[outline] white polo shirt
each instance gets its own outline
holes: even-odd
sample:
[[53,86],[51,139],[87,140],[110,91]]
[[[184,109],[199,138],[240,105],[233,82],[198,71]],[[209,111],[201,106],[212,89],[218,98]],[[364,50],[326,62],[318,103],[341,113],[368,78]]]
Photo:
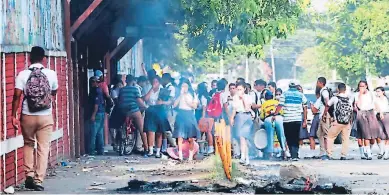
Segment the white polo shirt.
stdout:
[[[52,70],[48,69],[44,68],[44,67],[41,63],[37,63],[29,66],[29,67],[30,68],[26,70],[21,71],[16,78],[15,83],[15,89],[19,89],[24,91],[27,81],[32,71],[30,70],[29,69],[32,68],[43,68],[42,72],[47,76],[51,90],[57,90],[58,88],[58,81],[56,72]],[[31,113],[28,108],[27,101],[23,100],[22,109],[22,114],[29,115],[37,115],[41,116],[50,115],[52,114],[52,108],[45,110],[40,111]]]

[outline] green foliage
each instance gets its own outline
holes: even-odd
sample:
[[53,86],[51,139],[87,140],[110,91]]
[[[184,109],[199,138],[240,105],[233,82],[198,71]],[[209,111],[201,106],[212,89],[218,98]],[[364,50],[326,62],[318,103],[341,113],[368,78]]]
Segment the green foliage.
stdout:
[[297,59],[296,64],[304,68],[304,71],[300,80],[303,83],[311,83],[315,81],[318,77],[323,76],[327,78],[331,78],[331,72],[330,68],[326,62],[321,55],[322,52],[318,46],[314,46],[316,47],[311,47],[306,49],[301,53]]
[[[236,37],[241,44],[247,46],[253,45],[256,46],[262,46],[268,43],[272,37],[284,38],[289,34],[294,32],[298,21],[298,17],[302,11],[308,4],[310,0],[297,0],[293,2],[286,0],[194,0],[181,0],[181,5],[184,12],[185,19],[183,22],[188,25],[189,47],[194,49],[200,53],[207,51],[217,51],[221,53],[225,53],[229,44],[233,42]],[[254,55],[259,58],[262,50],[254,47],[247,50],[247,55]]]
[[324,33],[320,36],[321,46],[324,57],[331,67],[336,68],[341,77],[346,79],[347,83],[354,84],[364,77],[367,69],[373,74],[382,75],[388,74],[389,51],[389,22],[389,1],[385,0],[377,0],[373,1],[363,0],[358,1],[352,0],[342,2],[338,1],[333,1],[329,14],[325,17],[329,19],[326,21],[332,28],[330,32]]

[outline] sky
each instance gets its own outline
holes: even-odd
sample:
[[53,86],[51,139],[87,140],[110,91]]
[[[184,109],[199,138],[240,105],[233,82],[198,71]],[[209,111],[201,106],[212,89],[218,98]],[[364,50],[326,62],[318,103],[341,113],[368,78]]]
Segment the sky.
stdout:
[[329,0],[311,0],[311,4],[314,9],[318,12],[325,12],[327,9],[326,4],[327,4]]

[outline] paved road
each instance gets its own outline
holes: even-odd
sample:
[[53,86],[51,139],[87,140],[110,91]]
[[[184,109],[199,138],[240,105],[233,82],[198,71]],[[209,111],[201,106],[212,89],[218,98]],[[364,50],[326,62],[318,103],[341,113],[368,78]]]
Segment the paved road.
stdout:
[[[138,156],[123,157],[115,156],[102,156],[104,157],[89,158],[85,157],[77,162],[69,163],[69,167],[59,167],[50,173],[45,182],[46,191],[44,193],[50,194],[71,193],[116,193],[115,189],[127,186],[127,182],[132,179],[137,179],[149,181],[177,181],[182,180],[208,184],[216,180],[210,175],[214,174],[214,164],[211,160],[207,160],[193,164],[176,164],[170,160],[161,160],[153,158],[144,159]],[[276,162],[257,160],[253,160],[249,171],[244,167],[239,167],[243,172],[247,172],[251,174],[255,174],[257,180],[261,180],[265,183],[274,178],[270,175],[278,176],[282,174],[281,167],[289,167],[293,165],[300,168],[300,173],[286,173],[291,174],[290,178],[300,174],[311,174],[318,178],[349,186],[353,193],[367,193],[371,192],[388,193],[389,173],[388,167],[389,161],[379,160],[375,158],[371,161],[359,160],[359,155],[356,143],[351,143],[350,156],[357,160],[349,160],[345,161],[335,160],[331,161],[311,160],[301,160],[298,162]],[[312,155],[307,145],[301,149],[301,157]],[[339,155],[340,150],[340,146],[335,146],[335,155]],[[100,185],[101,189],[91,190],[94,184]],[[378,146],[373,150],[378,153]],[[36,192],[21,192],[30,194]]]

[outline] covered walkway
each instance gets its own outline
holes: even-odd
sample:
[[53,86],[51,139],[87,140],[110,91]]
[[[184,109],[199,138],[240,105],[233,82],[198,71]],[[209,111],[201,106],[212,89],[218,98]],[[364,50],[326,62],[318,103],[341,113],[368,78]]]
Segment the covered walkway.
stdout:
[[[11,105],[14,87],[14,81],[17,74],[29,65],[29,53],[32,46],[42,46],[46,51],[47,58],[46,67],[57,71],[59,82],[59,90],[54,102],[53,114],[55,119],[54,131],[51,139],[50,160],[49,165],[54,166],[63,159],[78,157],[85,153],[84,126],[84,111],[88,90],[88,79],[91,75],[92,70],[105,70],[105,80],[108,84],[114,76],[118,74],[118,70],[124,70],[137,76],[141,74],[140,65],[143,61],[143,55],[142,37],[167,37],[173,30],[166,25],[166,14],[159,8],[162,4],[155,1],[103,0],[43,0],[39,1],[29,0],[9,0],[0,2],[0,60],[1,64],[0,75],[0,96],[1,100],[0,133],[0,191],[9,186],[20,184],[25,179],[23,163],[23,139],[20,131],[16,132],[13,128],[11,122]],[[108,132],[106,128],[106,144],[108,141]]]

